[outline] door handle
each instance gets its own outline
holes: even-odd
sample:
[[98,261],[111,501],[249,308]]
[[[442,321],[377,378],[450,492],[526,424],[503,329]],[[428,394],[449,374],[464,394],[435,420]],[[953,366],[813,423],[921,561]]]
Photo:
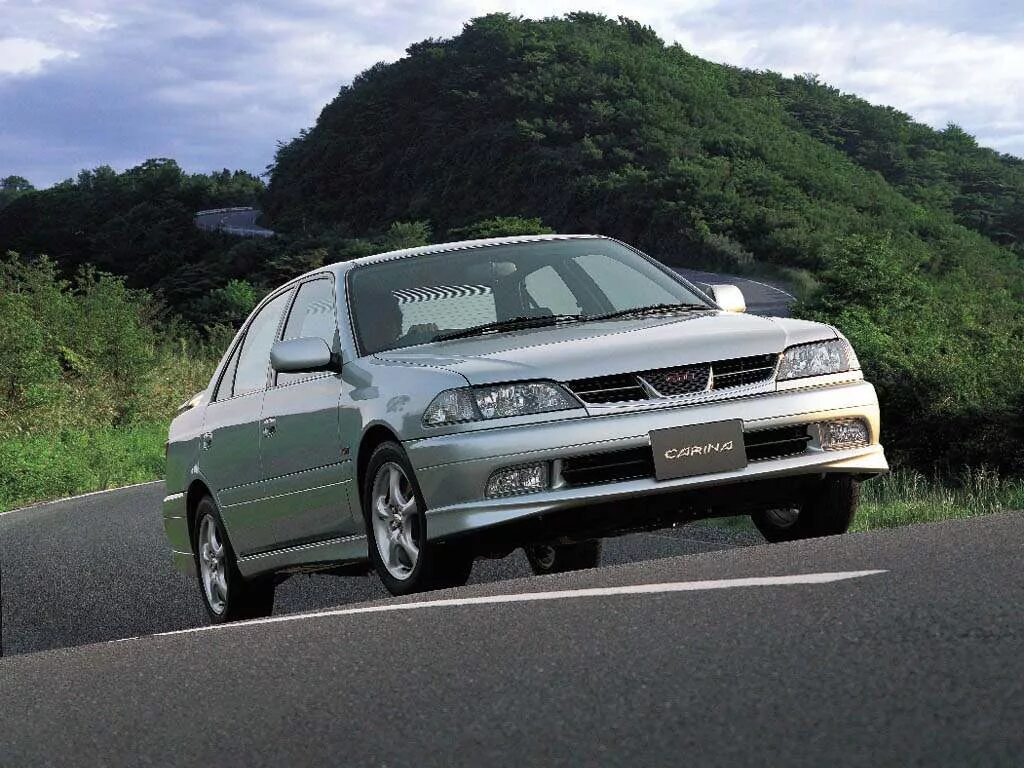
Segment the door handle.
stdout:
[[262,425],[262,432],[265,437],[272,437],[276,432],[276,419],[271,417],[263,420]]
[[201,435],[200,440],[200,450],[208,450],[212,444],[213,438],[212,432],[206,432]]

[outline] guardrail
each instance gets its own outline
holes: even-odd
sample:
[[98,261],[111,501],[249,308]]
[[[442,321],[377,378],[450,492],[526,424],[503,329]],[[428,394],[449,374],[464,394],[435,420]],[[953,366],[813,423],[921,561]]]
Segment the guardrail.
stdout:
[[203,210],[195,212],[194,216],[197,217],[203,215],[238,212],[252,211],[257,210],[252,206],[241,206],[237,207],[232,207],[212,209]]
[[230,213],[261,213],[254,206],[235,206],[213,209],[200,210],[194,213],[194,222],[197,227],[205,231],[215,231],[237,236],[267,238],[274,236],[275,232],[269,229],[253,224],[249,226],[240,226],[228,224],[224,221]]

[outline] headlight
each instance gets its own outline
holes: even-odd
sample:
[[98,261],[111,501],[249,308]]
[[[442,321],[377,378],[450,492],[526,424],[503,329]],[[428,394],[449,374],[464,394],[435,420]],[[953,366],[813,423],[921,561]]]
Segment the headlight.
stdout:
[[423,423],[427,426],[439,426],[455,423],[541,413],[581,407],[579,403],[561,387],[553,383],[537,382],[520,383],[463,388],[443,391],[434,398],[424,412]]
[[785,380],[838,373],[860,369],[860,365],[852,347],[846,339],[840,338],[832,340],[792,346],[785,350],[779,367],[777,380]]

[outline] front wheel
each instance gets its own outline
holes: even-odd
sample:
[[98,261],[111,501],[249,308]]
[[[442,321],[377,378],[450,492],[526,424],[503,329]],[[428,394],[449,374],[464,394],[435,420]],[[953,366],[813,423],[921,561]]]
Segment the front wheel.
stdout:
[[541,575],[566,572],[598,567],[600,563],[602,547],[601,540],[590,540],[576,543],[551,545],[547,544],[530,545],[524,548],[531,568],[535,575]]
[[394,596],[463,585],[468,581],[473,562],[472,552],[463,546],[451,543],[441,544],[427,541],[425,505],[413,472],[400,445],[386,441],[375,449],[369,462],[362,496],[367,529],[370,534],[369,557],[384,585]]
[[275,586],[270,578],[246,580],[237,568],[237,560],[213,499],[208,496],[202,499],[197,507],[194,544],[194,552],[200,589],[209,618],[214,623],[219,623],[264,617],[270,615],[273,609]]
[[860,485],[858,481],[849,476],[842,475],[827,477],[807,495],[800,507],[764,510],[754,513],[751,517],[756,526],[768,542],[781,542],[842,534],[847,532],[854,518],[859,501]]

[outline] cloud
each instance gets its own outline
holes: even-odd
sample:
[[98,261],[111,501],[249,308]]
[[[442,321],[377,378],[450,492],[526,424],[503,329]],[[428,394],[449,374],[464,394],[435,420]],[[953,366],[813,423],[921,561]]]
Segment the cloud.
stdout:
[[76,53],[51,46],[38,40],[20,37],[9,37],[0,39],[0,76],[32,75],[40,72],[47,61],[63,57],[75,57]]
[[107,15],[99,13],[76,13],[68,11],[57,13],[57,19],[63,23],[78,28],[87,33],[93,33],[113,28],[117,25]]
[[224,3],[184,0],[171,4],[157,0],[36,0],[30,3],[0,0],[5,36],[0,42],[0,174],[18,173],[46,185],[104,161],[121,168],[155,156],[174,156],[188,169],[205,170],[226,166],[261,171],[271,159],[277,140],[288,140],[310,124],[342,85],[373,63],[399,59],[411,42],[457,34],[469,18],[498,10],[536,18],[581,9],[629,16],[654,27],[661,36],[711,60],[787,73],[816,72],[827,82],[875,102],[892,105],[940,128],[952,120],[999,149],[1024,154],[1024,92],[1024,27],[1008,4],[998,2],[908,0],[899,4],[868,0],[846,5],[817,0],[573,0],[298,0],[282,5],[240,1]]
[[786,75],[814,73],[832,85],[876,103],[891,106],[939,129],[953,121],[1005,152],[1024,153],[1020,135],[1024,128],[1024,27],[1008,28],[1000,32],[966,32],[918,22],[858,23],[854,21],[843,23],[804,23],[776,27],[767,35],[760,29],[732,25],[711,29],[679,27],[677,37],[686,48],[708,58],[754,69],[770,69]]

